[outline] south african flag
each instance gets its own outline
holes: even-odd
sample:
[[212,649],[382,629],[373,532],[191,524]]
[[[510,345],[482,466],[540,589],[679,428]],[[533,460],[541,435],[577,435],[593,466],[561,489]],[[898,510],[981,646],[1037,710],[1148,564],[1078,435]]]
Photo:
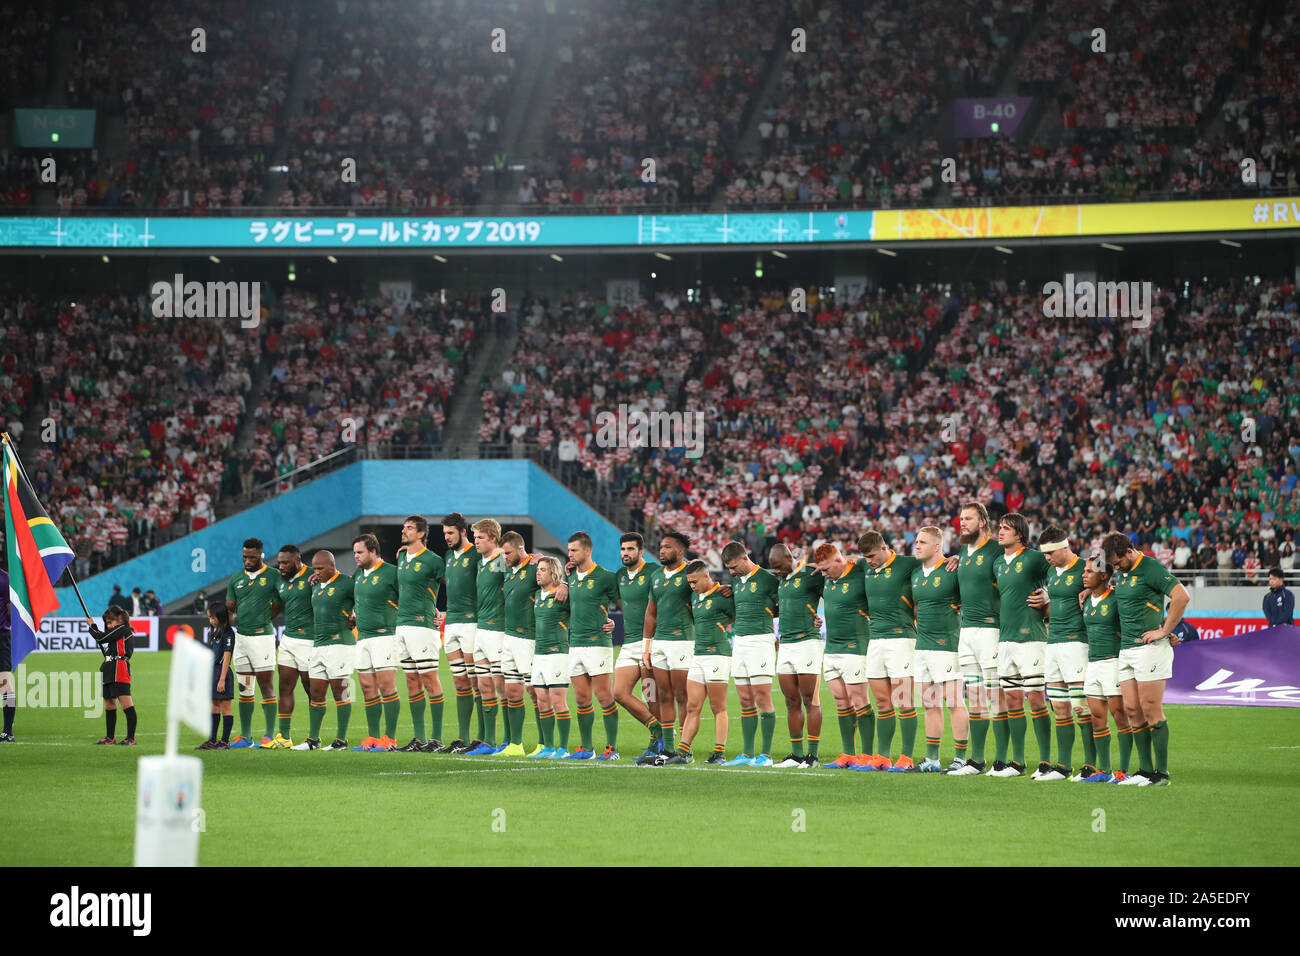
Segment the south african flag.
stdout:
[[8,564],[12,663],[15,668],[36,646],[36,638],[42,619],[60,606],[55,594],[54,585],[74,558],[73,552],[36,497],[20,466],[9,435],[2,435],[5,535]]

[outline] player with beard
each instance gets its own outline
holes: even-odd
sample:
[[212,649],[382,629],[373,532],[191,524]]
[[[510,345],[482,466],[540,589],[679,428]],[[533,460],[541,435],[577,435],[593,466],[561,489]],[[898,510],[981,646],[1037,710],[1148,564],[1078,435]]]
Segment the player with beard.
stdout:
[[[663,569],[660,564],[645,561],[643,537],[630,531],[620,536],[620,559],[623,566],[618,575],[618,584],[624,621],[624,640],[615,664],[614,679],[614,700],[651,731],[651,740],[645,751],[638,759],[638,763],[651,760],[663,751],[663,735],[661,725],[651,706],[655,700],[653,689],[653,671],[643,667],[645,613],[650,597],[651,576]],[[640,681],[647,703],[636,698],[634,690]]]
[[[462,754],[483,745],[484,719],[475,663],[478,605],[476,581],[480,556],[468,534],[468,525],[461,513],[453,512],[442,518],[442,529],[447,548],[445,557],[446,611],[439,616],[437,625],[444,630],[444,649],[456,692],[458,737],[447,745],[447,753]],[[476,711],[478,718],[478,735],[472,740],[467,740],[470,720]]]
[[961,611],[958,644],[958,658],[966,688],[970,733],[969,753],[965,760],[958,756],[944,773],[958,775],[977,775],[985,772],[985,751],[990,722],[990,703],[996,709],[1001,705],[997,673],[999,603],[994,563],[1002,554],[1002,550],[991,536],[989,515],[984,505],[977,501],[963,503],[959,510],[958,586],[961,597]]
[[[446,575],[443,558],[427,548],[428,523],[422,515],[411,515],[406,518],[400,531],[402,544],[396,563],[399,596],[396,622],[395,653],[404,672],[413,727],[413,738],[399,750],[406,752],[443,753],[448,749],[441,742],[444,700],[439,671],[439,635],[436,627],[438,591]],[[429,711],[429,733],[426,739],[425,703]]]

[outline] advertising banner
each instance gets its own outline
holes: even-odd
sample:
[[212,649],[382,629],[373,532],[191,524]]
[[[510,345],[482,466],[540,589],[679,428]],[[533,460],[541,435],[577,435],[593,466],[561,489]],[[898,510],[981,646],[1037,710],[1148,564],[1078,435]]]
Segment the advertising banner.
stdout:
[[1180,644],[1175,652],[1172,678],[1166,684],[1165,703],[1199,704],[1300,707],[1300,627],[1280,626],[1238,636]]
[[1261,615],[1250,617],[1217,615],[1212,611],[1208,611],[1204,615],[1188,613],[1185,618],[1198,630],[1200,639],[1211,639],[1235,636],[1254,632],[1268,627],[1267,620]]
[[[36,653],[49,652],[99,652],[99,646],[90,634],[89,627],[84,617],[60,617],[48,616],[43,619],[37,638]],[[130,618],[130,623],[136,636],[135,652],[158,650],[159,619],[151,617]],[[95,618],[95,625],[103,629],[103,618]]]

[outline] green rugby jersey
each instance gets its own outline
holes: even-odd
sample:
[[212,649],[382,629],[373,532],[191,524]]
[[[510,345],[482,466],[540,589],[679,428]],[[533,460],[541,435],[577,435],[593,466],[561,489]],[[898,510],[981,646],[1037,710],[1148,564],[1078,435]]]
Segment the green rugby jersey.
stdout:
[[477,574],[481,556],[472,543],[467,543],[464,549],[457,551],[448,551],[445,561],[446,601],[446,624],[475,623],[478,618]]
[[916,557],[895,552],[879,569],[874,569],[864,560],[865,588],[868,600],[872,639],[916,639],[916,627],[912,595],[911,576],[922,564]]
[[731,647],[727,629],[736,618],[736,598],[724,596],[720,590],[720,585],[715,582],[709,591],[702,595],[692,591],[692,607],[695,625],[695,635],[694,651],[696,655],[707,654],[723,656],[731,656]]
[[612,647],[612,636],[604,631],[603,627],[614,607],[618,604],[619,596],[616,573],[593,563],[592,569],[582,575],[575,569],[568,577],[570,616],[570,646],[591,647]]
[[1117,658],[1120,645],[1120,619],[1114,587],[1109,587],[1099,599],[1090,595],[1086,598],[1082,612],[1088,644],[1088,658],[1090,662]]
[[353,579],[336,571],[332,578],[314,585],[312,592],[312,603],[314,618],[314,646],[339,645],[355,645],[356,635],[348,622],[349,613],[354,609],[354,584]]
[[481,558],[476,572],[477,624],[479,628],[491,631],[505,631],[505,610],[504,585],[508,567],[503,554],[498,547],[491,555]]
[[631,643],[642,639],[646,609],[650,596],[650,580],[652,575],[662,569],[658,563],[642,561],[638,566],[631,569],[624,567],[618,574],[618,585],[624,620],[624,643]]
[[395,566],[380,559],[369,572],[359,568],[353,577],[353,598],[359,639],[365,639],[394,634],[398,610],[399,591],[397,570]]
[[779,638],[782,643],[795,643],[820,637],[819,630],[814,622],[817,606],[822,596],[825,579],[804,561],[792,569],[791,573],[778,582]]
[[444,577],[444,563],[441,557],[426,547],[414,553],[409,549],[397,557],[399,599],[396,624],[420,627],[434,627],[437,610],[436,603],[441,582]]
[[1078,603],[1078,594],[1086,588],[1081,581],[1085,560],[1077,555],[1073,562],[1064,569],[1051,568],[1047,574],[1047,589],[1051,601],[1048,622],[1048,642],[1053,644],[1086,641],[1083,616]]
[[685,569],[687,562],[683,561],[674,569],[663,567],[650,576],[650,596],[656,606],[656,621],[652,639],[659,640],[694,640],[695,634],[691,610],[691,590],[686,580]]
[[286,580],[282,576],[276,583],[278,599],[284,609],[285,626],[284,636],[309,640],[313,639],[314,627],[311,594],[311,586],[309,580],[312,570],[309,566],[303,565],[294,577]]
[[534,598],[539,589],[536,578],[537,564],[527,553],[520,565],[509,570],[504,585],[504,612],[506,633],[514,636],[531,640],[535,639]]
[[917,650],[957,651],[960,623],[960,594],[957,571],[948,572],[944,566],[946,559],[941,556],[937,565],[927,571],[920,562],[910,578],[915,612]]
[[535,652],[538,656],[549,654],[566,654],[569,649],[569,626],[570,608],[568,602],[560,602],[555,599],[556,586],[552,586],[549,590],[537,590],[533,610],[534,622]]
[[747,577],[734,579],[732,583],[735,614],[734,634],[739,637],[754,636],[772,636],[778,608],[778,579],[771,571],[755,565]]
[[999,602],[995,569],[995,561],[1002,556],[1002,548],[991,538],[986,538],[981,542],[973,545],[964,545],[959,553],[958,581],[961,598],[961,627],[999,627]]
[[275,634],[272,622],[272,602],[278,599],[278,592],[267,566],[263,564],[258,571],[251,574],[244,570],[232,575],[228,582],[226,600],[236,603],[235,619],[234,623],[237,633],[244,635],[256,635]]
[[871,635],[868,616],[868,604],[865,586],[865,560],[849,561],[841,577],[825,582],[823,597],[827,630],[825,654],[846,653],[865,655]]
[[1043,642],[1047,641],[1046,626],[1046,614],[1042,609],[1030,607],[1026,602],[1030,594],[1046,584],[1047,575],[1052,569],[1040,552],[1022,546],[1008,561],[1004,555],[997,558],[995,564],[998,585],[1000,641],[1013,642]]
[[1165,620],[1164,600],[1180,583],[1169,570],[1149,556],[1140,555],[1128,573],[1116,571],[1114,585],[1121,625],[1121,649],[1143,646],[1140,636],[1147,631],[1161,628]]

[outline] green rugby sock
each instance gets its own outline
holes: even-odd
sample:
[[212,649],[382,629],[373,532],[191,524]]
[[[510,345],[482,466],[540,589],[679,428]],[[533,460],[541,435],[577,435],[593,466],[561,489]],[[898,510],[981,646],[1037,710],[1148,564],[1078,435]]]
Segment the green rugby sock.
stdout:
[[496,745],[496,730],[498,703],[494,698],[490,703],[482,701],[481,710],[484,728],[482,738],[489,745]]
[[983,764],[986,752],[986,742],[991,722],[988,714],[978,715],[971,713],[969,717],[970,723],[970,733],[967,759]]
[[326,711],[326,704],[323,700],[322,702],[309,701],[309,738],[319,741],[320,737],[320,731]]
[[526,709],[524,701],[520,700],[516,704],[514,708],[514,727],[512,739],[512,743],[522,746],[524,738],[524,726],[526,722]]
[[1168,757],[1169,729],[1167,719],[1155,723],[1150,729],[1155,771],[1164,773],[1168,773]]
[[473,691],[474,705],[475,711],[477,715],[477,731],[476,738],[487,741],[486,718],[483,700],[479,689],[476,686]]
[[1006,712],[994,714],[992,721],[995,746],[995,762],[1006,763],[1010,738],[1009,718]]
[[760,725],[761,753],[770,757],[776,722],[776,716],[775,711],[760,713],[759,717]]
[[876,736],[880,755],[888,759],[891,753],[893,739],[897,723],[895,710],[891,708],[887,711],[877,713],[875,722],[876,728]]
[[755,756],[754,746],[756,734],[758,727],[758,715],[756,709],[748,709],[742,708],[741,715],[742,737],[742,753],[747,756]]
[[901,754],[911,758],[914,752],[918,725],[917,713],[913,707],[909,709],[898,712],[898,720],[901,731]]
[[1058,761],[1061,765],[1070,768],[1073,757],[1073,749],[1075,733],[1075,724],[1072,714],[1069,718],[1056,719],[1056,728]]
[[577,712],[577,720],[580,736],[580,744],[582,750],[593,750],[593,729],[595,717],[593,705],[589,704],[585,707],[579,706]]
[[474,711],[475,703],[473,692],[468,689],[457,689],[456,696],[456,702],[458,726],[458,738],[462,740],[468,740],[468,728]]
[[1051,763],[1051,728],[1052,724],[1048,709],[1044,707],[1030,712],[1030,718],[1032,722],[1041,762]]
[[873,745],[875,738],[875,731],[876,715],[871,706],[858,709],[854,712],[861,753],[874,754]]
[[338,726],[337,737],[342,740],[346,740],[352,709],[352,704],[350,700],[342,703],[336,703],[336,711]]
[[378,697],[364,700],[365,715],[367,726],[367,736],[373,738],[380,738],[381,699]]
[[1024,710],[1021,708],[1013,711],[1009,711],[1007,717],[1012,753],[1012,760],[1024,766],[1025,758],[1026,720]]
[[275,730],[276,719],[278,715],[278,698],[273,696],[269,698],[263,698],[262,707],[266,724],[266,736],[269,738],[274,736]]
[[602,709],[602,715],[607,746],[617,750],[617,739],[619,722],[618,707],[612,700],[608,707]]
[[400,710],[400,699],[395,690],[387,697],[381,698],[384,720],[384,735],[391,739],[396,740],[397,727]]
[[940,737],[932,737],[927,735],[926,740],[926,760],[938,760],[940,753]]
[[[662,740],[664,739],[664,731],[662,726],[658,719],[652,714],[648,719],[646,725],[653,737]],[[667,744],[665,749],[669,749]]]
[[850,708],[837,711],[842,740],[842,753],[852,756],[858,752],[854,749],[854,738],[857,721],[854,710]]
[[1145,723],[1133,729],[1134,741],[1138,755],[1139,771],[1149,773],[1153,772],[1152,750],[1150,728]]
[[672,721],[667,724],[657,723],[659,734],[659,738],[663,744],[663,749],[665,752],[673,749],[676,722]]
[[565,709],[565,711],[555,711],[555,717],[558,734],[559,742],[558,746],[567,752],[569,747],[570,734],[571,730],[571,713]]
[[251,724],[254,711],[254,700],[252,696],[247,697],[240,695],[238,699],[239,735],[249,739],[252,737]]
[[[441,741],[442,737],[445,699],[441,692],[436,695],[428,698],[430,717],[430,731],[429,739]],[[423,739],[424,726],[422,721],[418,735]],[[421,719],[424,714],[421,710]]]
[[553,712],[548,712],[544,714],[538,712],[538,724],[540,740],[544,748],[550,749],[554,747],[554,741],[555,719]]
[[1118,765],[1116,769],[1127,774],[1129,770],[1134,737],[1132,727],[1118,728]]
[[413,735],[415,739],[425,740],[425,721],[426,699],[425,691],[421,690],[417,695],[408,696],[408,700],[413,726]]
[[1095,748],[1096,760],[1092,765],[1102,772],[1107,773],[1111,772],[1110,752],[1111,734],[1108,727],[1101,731],[1093,731],[1093,737]]
[[290,739],[290,733],[292,714],[278,714],[278,733],[286,739]]
[[791,735],[790,740],[793,756],[800,759],[804,758],[804,739],[802,735],[796,736]]
[[1098,766],[1097,762],[1098,758],[1092,724],[1090,715],[1076,715],[1076,722],[1078,731],[1083,747],[1083,762],[1087,765]]
[[534,713],[535,721],[538,731],[538,740],[541,741],[541,729],[542,719],[540,710],[534,701]]

